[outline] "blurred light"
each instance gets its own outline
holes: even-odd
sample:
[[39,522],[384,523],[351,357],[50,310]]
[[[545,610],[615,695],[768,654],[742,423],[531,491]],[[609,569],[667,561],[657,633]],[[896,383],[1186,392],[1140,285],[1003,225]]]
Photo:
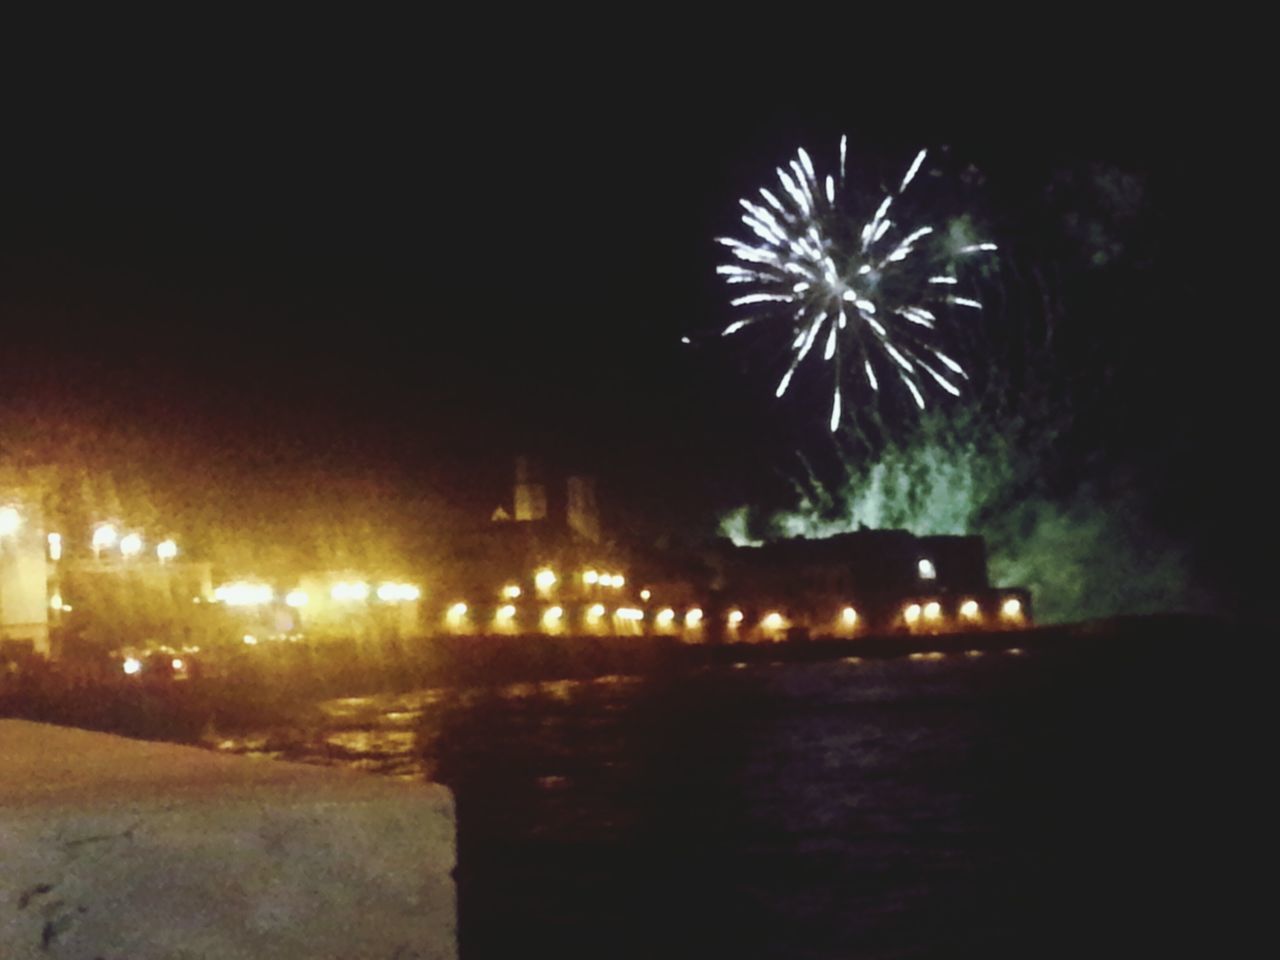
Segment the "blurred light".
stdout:
[[521,597],[521,588],[515,584],[507,584],[502,588],[501,595],[506,599],[515,599]]
[[771,630],[781,629],[785,624],[785,618],[778,612],[774,611],[766,615],[762,621],[763,626]]
[[596,603],[591,606],[588,611],[588,617],[593,621],[597,621],[604,615],[605,611],[604,605],[600,603]]
[[516,612],[515,606],[508,604],[499,608],[496,613],[496,619],[501,622],[508,622],[514,619]]
[[674,610],[668,607],[661,610],[656,614],[655,621],[659,626],[665,626],[669,624],[674,620],[675,614]]
[[398,598],[399,585],[394,583],[381,583],[376,590],[376,595],[378,599],[384,602],[391,602]]
[[459,620],[466,616],[468,609],[466,602],[456,602],[448,610],[448,617],[452,620]]
[[644,601],[648,601],[651,597],[651,591],[646,588],[641,590],[639,596]]
[[550,568],[545,568],[537,571],[534,578],[537,589],[542,592],[547,592],[556,584],[557,578],[554,572]]
[[847,606],[842,610],[841,617],[842,622],[848,627],[852,627],[856,625],[858,617],[856,610],[851,606]]
[[641,621],[644,617],[644,612],[639,609],[627,607],[623,607],[616,610],[615,615],[618,619],[626,621]]
[[137,533],[129,533],[120,540],[120,549],[122,556],[129,557],[135,556],[141,552],[143,545],[142,539]]
[[729,611],[728,618],[728,624],[732,627],[737,627],[744,619],[744,614],[741,610],[736,609]]
[[686,626],[691,628],[696,627],[700,624],[703,618],[703,611],[699,608],[693,608],[686,613],[685,618],[685,622]]
[[978,618],[979,614],[979,605],[975,600],[971,599],[962,603],[959,611],[962,617],[968,620],[974,620]]
[[48,542],[49,556],[51,560],[56,561],[60,560],[62,555],[62,539],[60,534],[56,533],[49,533],[47,538]]
[[58,593],[54,593],[49,600],[49,605],[51,610],[60,611],[63,607],[63,603],[61,595]]
[[940,604],[936,601],[931,601],[924,606],[923,611],[925,619],[930,620],[936,620],[940,618],[941,614],[941,609]]
[[70,604],[65,604],[65,602],[62,606],[62,612],[72,612],[73,608]]
[[923,557],[918,562],[918,574],[921,579],[936,579],[937,574],[936,569],[932,561]]
[[299,608],[307,605],[309,601],[309,597],[307,593],[301,589],[297,589],[289,592],[286,596],[285,601],[288,606],[294,608]]
[[249,645],[256,645],[257,641],[256,637],[249,634],[243,635],[243,640],[244,644]]
[[367,599],[369,592],[368,584],[362,581],[354,582],[341,581],[333,585],[331,589],[331,595],[334,600],[343,601],[362,601]]
[[546,627],[551,628],[558,626],[563,614],[563,609],[559,606],[553,606],[546,609],[543,615],[543,622]]
[[172,539],[166,539],[157,545],[156,552],[158,559],[162,562],[166,562],[175,558],[178,552],[176,544]]
[[1022,605],[1020,599],[1011,597],[1005,600],[1001,608],[1001,612],[1002,616],[1008,619],[1017,619],[1021,617],[1022,613]]
[[972,659],[977,658],[983,656],[983,651],[979,650],[966,650],[966,656]]
[[612,577],[612,587],[619,588],[625,586],[626,580],[624,576],[620,574],[614,574]]
[[176,671],[182,671],[185,667],[184,661],[180,658],[173,658],[171,662],[172,669]]
[[218,587],[214,592],[215,601],[222,602],[229,606],[247,606],[265,604],[272,602],[274,595],[272,588],[266,585],[243,582],[232,582]]
[[126,675],[136,675],[142,670],[142,664],[137,658],[129,657],[124,660],[122,665],[123,671]]
[[595,585],[600,579],[598,572],[594,570],[587,570],[583,575],[583,582],[589,585]]
[[909,624],[913,624],[917,622],[921,615],[921,608],[919,604],[913,603],[905,607],[903,612],[904,620]]
[[114,525],[108,523],[97,526],[94,530],[92,537],[92,547],[96,554],[104,549],[109,548],[114,545],[117,541],[118,534]]
[[397,599],[410,602],[418,600],[421,595],[421,591],[417,586],[409,584],[398,584],[399,594]]
[[0,507],[0,536],[12,536],[17,532],[21,525],[21,516],[16,508],[9,506]]
[[1018,656],[1023,654],[1024,651],[1020,648],[1008,648],[1005,652],[1010,655]]

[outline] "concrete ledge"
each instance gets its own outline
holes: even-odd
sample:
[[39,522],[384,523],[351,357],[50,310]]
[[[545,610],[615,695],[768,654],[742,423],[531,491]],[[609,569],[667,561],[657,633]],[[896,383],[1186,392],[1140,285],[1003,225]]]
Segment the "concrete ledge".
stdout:
[[9,960],[64,958],[68,960],[267,960],[271,958],[371,958],[433,960],[456,957],[455,830],[452,796],[446,787],[388,781],[355,772],[214,754],[201,750],[20,721],[0,721],[0,955]]

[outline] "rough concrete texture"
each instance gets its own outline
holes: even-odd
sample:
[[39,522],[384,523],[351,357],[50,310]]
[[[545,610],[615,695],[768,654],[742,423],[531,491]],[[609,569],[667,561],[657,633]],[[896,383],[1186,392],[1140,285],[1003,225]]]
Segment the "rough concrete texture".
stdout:
[[214,754],[202,750],[19,721],[0,721],[0,957],[4,960],[180,960],[267,960],[271,958],[376,958],[418,960],[456,957],[455,830],[452,795],[442,786],[393,782],[349,771]]

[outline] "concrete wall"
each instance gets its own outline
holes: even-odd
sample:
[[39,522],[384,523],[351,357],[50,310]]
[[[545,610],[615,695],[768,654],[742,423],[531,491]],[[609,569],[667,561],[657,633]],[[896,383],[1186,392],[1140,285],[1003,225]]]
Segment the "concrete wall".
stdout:
[[348,771],[250,759],[20,721],[0,721],[0,955],[9,960],[93,960],[335,958],[439,959],[456,958],[455,833],[452,796],[444,786],[396,782]]

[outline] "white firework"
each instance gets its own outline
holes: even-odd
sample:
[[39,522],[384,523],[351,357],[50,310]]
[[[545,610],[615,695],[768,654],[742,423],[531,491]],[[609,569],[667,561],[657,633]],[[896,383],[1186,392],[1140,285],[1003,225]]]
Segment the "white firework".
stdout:
[[899,223],[902,197],[923,166],[928,152],[920,149],[896,189],[886,194],[872,213],[851,209],[859,199],[845,184],[846,137],[841,137],[838,175],[820,178],[808,153],[802,147],[787,167],[776,169],[780,190],[759,189],[760,200],[742,199],[742,221],[752,234],[751,239],[716,238],[732,252],[733,262],[716,267],[718,273],[741,292],[730,301],[750,314],[727,325],[721,333],[727,336],[758,322],[782,322],[787,328],[792,359],[775,392],[783,396],[802,362],[821,344],[821,359],[834,368],[830,429],[836,431],[842,414],[841,385],[846,373],[864,382],[874,392],[895,373],[922,410],[928,390],[935,386],[954,396],[960,396],[959,381],[968,377],[962,366],[929,341],[952,308],[982,309],[979,300],[957,295],[956,264],[964,258],[997,250],[994,243],[970,243],[956,250],[945,250],[933,226]]

